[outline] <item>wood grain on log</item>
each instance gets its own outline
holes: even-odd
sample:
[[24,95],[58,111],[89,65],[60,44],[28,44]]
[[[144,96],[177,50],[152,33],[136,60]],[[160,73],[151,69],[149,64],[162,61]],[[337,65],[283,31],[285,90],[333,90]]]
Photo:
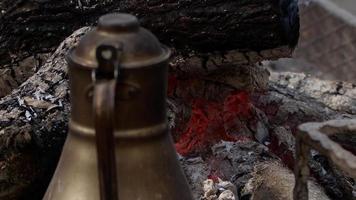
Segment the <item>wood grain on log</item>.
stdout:
[[[0,74],[3,74],[0,78],[0,97],[4,96],[36,72],[44,60],[41,55],[48,53],[52,53],[62,40],[78,28],[89,25],[94,25],[100,15],[110,12],[129,12],[138,16],[143,26],[154,32],[163,43],[175,48],[175,58],[180,62],[185,61],[179,66],[187,66],[181,72],[192,71],[198,73],[206,74],[205,70],[209,71],[229,65],[254,63],[266,59],[274,59],[291,55],[291,47],[295,45],[298,39],[299,31],[299,25],[298,10],[289,8],[296,8],[296,0],[267,0],[239,1],[203,0],[195,1],[177,0],[169,1],[159,0],[155,1],[131,0],[112,1],[108,0],[75,1],[69,0],[62,1],[54,0],[43,1],[33,0],[2,0],[0,4]],[[235,61],[233,63],[230,55],[234,56]]]
[[[264,50],[286,45],[295,45],[298,38],[299,27],[298,10],[287,9],[290,4],[296,6],[296,0],[252,0],[248,1],[220,0],[199,0],[195,1],[177,0],[166,1],[162,0],[149,1],[143,0],[123,0],[119,1],[105,0],[78,1],[66,0],[49,0],[45,1],[33,0],[1,0],[0,5],[0,50],[1,64],[7,63],[16,57],[20,59],[39,52],[47,52],[53,50],[67,36],[75,30],[81,27],[95,24],[98,17],[103,14],[110,12],[127,12],[135,14],[141,19],[142,25],[155,33],[162,42],[188,53],[192,50],[201,52],[224,51],[233,49],[250,50]],[[288,26],[296,28],[292,29]]]

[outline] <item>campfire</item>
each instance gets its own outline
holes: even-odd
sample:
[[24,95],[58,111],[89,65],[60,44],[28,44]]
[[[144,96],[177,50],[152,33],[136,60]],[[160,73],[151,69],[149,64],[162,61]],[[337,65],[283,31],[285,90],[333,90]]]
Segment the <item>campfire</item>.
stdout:
[[4,0],[0,4],[0,18],[3,22],[0,26],[0,75],[0,199],[42,199],[57,165],[67,133],[70,116],[70,96],[66,56],[96,24],[96,20],[102,14],[119,11],[135,14],[140,20],[140,24],[154,33],[162,43],[168,46],[172,54],[169,64],[168,86],[167,91],[168,124],[180,162],[195,200],[284,200],[355,199],[355,154],[354,142],[356,103],[355,98],[356,90],[354,84],[340,81],[323,80],[300,73],[274,71],[272,64],[266,61],[292,56],[299,37],[299,21],[297,1],[291,0],[232,1],[183,1],[179,0],[161,1],[122,0],[117,2],[107,1],[67,1],[59,2],[30,0],[26,3],[20,3]]

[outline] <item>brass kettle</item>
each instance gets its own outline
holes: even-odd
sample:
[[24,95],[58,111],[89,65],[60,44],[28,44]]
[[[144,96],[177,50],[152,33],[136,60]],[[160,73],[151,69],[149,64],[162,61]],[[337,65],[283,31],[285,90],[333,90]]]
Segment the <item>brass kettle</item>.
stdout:
[[178,161],[176,152],[168,129],[166,113],[166,97],[169,50],[160,44],[154,35],[140,26],[136,17],[126,14],[108,14],[99,19],[98,26],[84,37],[76,48],[70,52],[68,57],[71,97],[71,117],[69,131],[57,169],[44,197],[49,200],[191,200],[192,196],[183,172]]

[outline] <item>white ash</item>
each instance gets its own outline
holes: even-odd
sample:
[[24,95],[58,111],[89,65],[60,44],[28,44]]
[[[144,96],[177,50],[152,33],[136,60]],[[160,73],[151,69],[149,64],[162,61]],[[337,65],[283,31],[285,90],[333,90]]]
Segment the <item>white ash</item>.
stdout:
[[356,114],[356,88],[355,84],[345,82],[337,81],[331,81],[319,79],[300,73],[283,72],[285,73],[271,73],[270,82],[281,87],[292,89],[298,94],[301,94],[306,97],[311,98],[316,101],[333,110],[345,112],[351,114]]
[[233,192],[229,190],[226,190],[222,192],[219,196],[218,200],[238,200],[238,199],[234,194]]
[[210,179],[208,179],[203,182],[203,190],[204,194],[202,198],[200,199],[205,200],[238,200],[236,187],[233,183],[219,179],[218,182],[214,182],[214,180]]
[[203,190],[204,194],[202,198],[202,199],[207,200],[213,200],[217,199],[218,187],[217,189],[216,185],[212,179],[208,179],[204,181],[203,182]]

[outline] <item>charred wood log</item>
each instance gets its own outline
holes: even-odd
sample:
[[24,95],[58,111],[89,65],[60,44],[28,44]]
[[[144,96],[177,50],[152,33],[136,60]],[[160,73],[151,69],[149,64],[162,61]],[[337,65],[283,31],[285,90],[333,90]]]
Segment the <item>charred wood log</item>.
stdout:
[[180,0],[167,1],[161,0],[150,1],[136,0],[127,0],[115,1],[107,0],[75,1],[67,0],[63,1],[55,0],[44,1],[32,0],[2,0],[0,4],[0,49],[1,65],[8,63],[12,60],[21,60],[26,57],[41,52],[49,52],[55,49],[62,40],[75,30],[81,27],[95,24],[98,17],[103,14],[110,12],[127,12],[135,14],[141,19],[142,25],[155,33],[162,42],[179,50],[187,55],[192,51],[204,52],[225,51],[234,49],[259,51],[287,45],[292,47],[296,45],[299,33],[299,24],[297,0],[267,0],[237,1],[229,0],[225,1],[209,0],[190,1]]
[[[167,1],[145,1],[139,0],[131,1],[114,1],[108,0],[96,1],[56,1],[19,0],[15,1],[5,0],[0,2],[0,61],[0,97],[4,96],[36,72],[46,59],[48,53],[52,53],[62,40],[79,27],[95,24],[98,17],[104,13],[113,12],[129,12],[135,14],[140,18],[143,25],[153,31],[162,42],[175,49],[175,63],[179,62],[178,68],[172,67],[171,69],[180,76],[182,73],[200,76],[235,65],[255,63],[265,59],[274,59],[291,55],[291,48],[297,43],[299,32],[299,22],[297,4],[296,0],[230,1],[185,1],[181,0]],[[217,80],[216,76],[207,78]]]

